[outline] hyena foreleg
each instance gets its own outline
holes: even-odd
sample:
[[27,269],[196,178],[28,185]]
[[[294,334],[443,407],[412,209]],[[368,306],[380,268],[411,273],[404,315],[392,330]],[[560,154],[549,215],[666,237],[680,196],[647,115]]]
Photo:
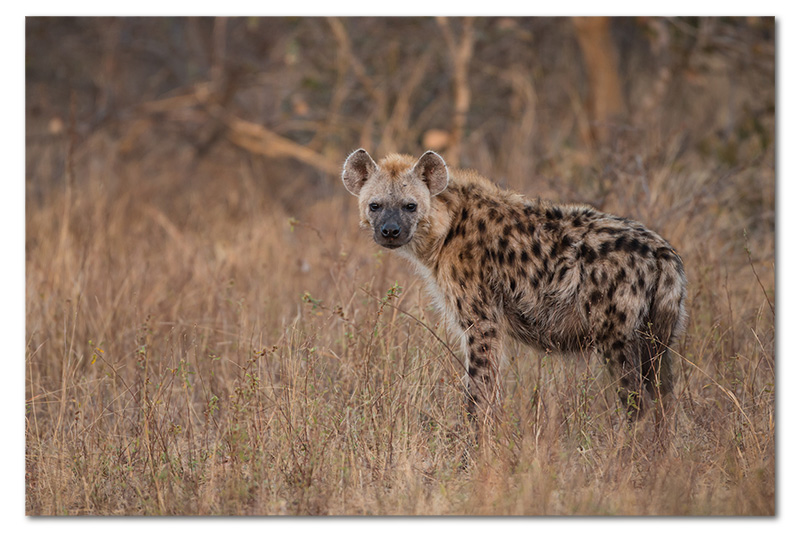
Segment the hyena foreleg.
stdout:
[[465,332],[466,342],[464,342],[466,374],[466,393],[467,411],[471,419],[476,422],[480,419],[489,417],[496,399],[499,397],[499,377],[498,373],[502,350],[502,344],[499,337],[498,323],[487,316],[482,309],[479,314],[483,316],[469,323]]

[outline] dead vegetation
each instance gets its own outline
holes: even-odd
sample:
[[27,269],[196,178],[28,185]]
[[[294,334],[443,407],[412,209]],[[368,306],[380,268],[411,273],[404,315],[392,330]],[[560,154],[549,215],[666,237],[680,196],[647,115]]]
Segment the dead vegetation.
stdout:
[[[626,110],[614,123],[597,124],[575,24],[566,19],[88,19],[27,19],[26,314],[26,512],[31,515],[98,514],[608,514],[770,515],[775,513],[774,340],[774,23],[772,19],[615,19],[609,23]],[[418,154],[434,140],[451,157],[522,193],[585,203],[642,221],[666,237],[682,253],[690,282],[690,329],[681,344],[674,436],[665,451],[654,444],[646,425],[625,426],[599,361],[518,351],[506,371],[506,401],[493,445],[472,451],[469,467],[463,469],[461,371],[420,283],[406,263],[382,252],[358,229],[354,202],[337,177],[346,153],[362,145],[376,155],[396,150]]]

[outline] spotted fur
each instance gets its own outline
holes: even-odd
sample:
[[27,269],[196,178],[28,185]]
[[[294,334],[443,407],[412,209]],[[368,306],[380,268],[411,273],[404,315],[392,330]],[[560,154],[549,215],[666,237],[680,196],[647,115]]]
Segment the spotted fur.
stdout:
[[361,225],[372,230],[376,243],[396,251],[414,263],[450,327],[460,337],[465,357],[468,409],[473,415],[484,411],[496,395],[503,338],[511,338],[539,349],[566,352],[593,350],[603,357],[625,409],[633,417],[645,407],[644,397],[661,398],[673,388],[670,348],[685,328],[686,277],[681,259],[666,240],[637,222],[603,213],[584,205],[556,205],[503,190],[473,171],[451,170],[440,156],[429,151],[416,161],[411,156],[391,154],[376,164],[365,150],[357,150],[346,160],[342,178],[348,190],[358,197]]

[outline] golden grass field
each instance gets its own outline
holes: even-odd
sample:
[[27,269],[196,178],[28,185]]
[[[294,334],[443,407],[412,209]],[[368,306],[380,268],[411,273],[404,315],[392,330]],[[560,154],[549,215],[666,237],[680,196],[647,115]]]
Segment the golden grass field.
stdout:
[[[166,93],[147,73],[141,94],[122,82],[139,65],[111,44],[120,25],[28,20],[26,198],[25,511],[36,515],[775,515],[775,242],[774,45],[773,22],[699,24],[698,34],[732,36],[750,48],[679,34],[672,45],[690,48],[653,102],[641,98],[660,78],[650,70],[630,75],[630,122],[608,147],[583,145],[581,99],[576,46],[529,75],[511,75],[517,64],[497,62],[493,21],[478,20],[482,33],[473,58],[472,101],[460,160],[506,187],[554,201],[581,202],[641,221],[666,237],[682,255],[689,280],[689,329],[676,348],[675,412],[666,444],[653,437],[651,418],[627,425],[601,362],[589,354],[569,357],[522,348],[511,351],[504,379],[505,397],[490,440],[477,448],[467,441],[460,365],[450,351],[456,347],[409,264],[378,247],[357,224],[356,200],[345,191],[336,173],[290,156],[247,151],[229,120],[212,129],[214,110],[192,91]],[[221,107],[238,116],[265,123],[335,165],[362,144],[378,157],[392,149],[422,154],[421,134],[448,113],[448,71],[438,72],[442,93],[420,109],[412,102],[436,91],[403,83],[414,70],[401,46],[384,69],[382,44],[367,55],[369,41],[350,44],[367,66],[362,70],[340,66],[346,50],[336,23],[263,21],[276,26],[266,54],[284,70],[266,71]],[[79,82],[42,75],[49,58],[33,44],[46,23],[64,35],[62,55],[80,58],[97,89],[85,95]],[[112,119],[93,120],[93,110],[112,95],[136,100]],[[368,74],[389,112],[360,116]],[[570,29],[561,20],[537,43],[543,54]],[[286,104],[281,112],[261,106],[256,89]],[[315,63],[302,53],[327,44],[334,52]],[[99,52],[70,35],[97,31]],[[315,135],[293,137],[292,128],[313,128]],[[647,53],[639,52],[624,65],[646,63]],[[422,73],[436,71],[437,58],[428,58]],[[309,72],[323,72],[317,86],[308,81]],[[280,74],[292,92],[273,84]],[[527,40],[502,45],[521,51]],[[521,33],[529,22],[512,20]]]

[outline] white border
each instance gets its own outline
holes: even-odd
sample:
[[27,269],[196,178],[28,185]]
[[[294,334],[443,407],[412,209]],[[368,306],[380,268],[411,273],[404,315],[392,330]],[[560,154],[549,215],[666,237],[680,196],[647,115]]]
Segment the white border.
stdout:
[[[2,147],[4,176],[0,181],[0,209],[3,225],[2,315],[3,351],[7,380],[2,389],[4,421],[10,428],[3,440],[2,516],[12,532],[19,527],[91,530],[110,527],[128,530],[176,526],[204,530],[232,524],[244,530],[269,528],[288,529],[319,527],[357,531],[427,529],[455,526],[462,530],[476,531],[499,525],[505,530],[529,531],[533,527],[566,527],[616,532],[622,527],[646,527],[649,532],[720,527],[729,532],[798,525],[798,455],[795,450],[797,399],[787,388],[793,388],[800,369],[800,355],[790,331],[797,327],[792,303],[798,298],[796,238],[798,227],[792,213],[799,198],[800,174],[794,151],[798,145],[798,59],[800,28],[793,3],[782,1],[728,1],[723,4],[682,0],[652,4],[630,1],[529,2],[499,0],[468,6],[463,3],[408,0],[396,3],[324,2],[283,3],[228,0],[222,3],[200,5],[196,2],[157,2],[149,0],[116,4],[82,1],[65,2],[51,0],[9,4],[0,20],[3,109]],[[622,524],[619,519],[593,519],[591,525],[582,519],[383,519],[379,522],[362,519],[304,520],[296,519],[183,519],[68,519],[66,520],[24,518],[24,425],[23,417],[25,332],[24,265],[24,24],[24,16],[49,15],[276,15],[479,15],[554,16],[579,14],[630,15],[719,15],[720,6],[726,15],[777,15],[777,124],[778,296],[778,402],[777,519],[634,519],[636,523]]]

